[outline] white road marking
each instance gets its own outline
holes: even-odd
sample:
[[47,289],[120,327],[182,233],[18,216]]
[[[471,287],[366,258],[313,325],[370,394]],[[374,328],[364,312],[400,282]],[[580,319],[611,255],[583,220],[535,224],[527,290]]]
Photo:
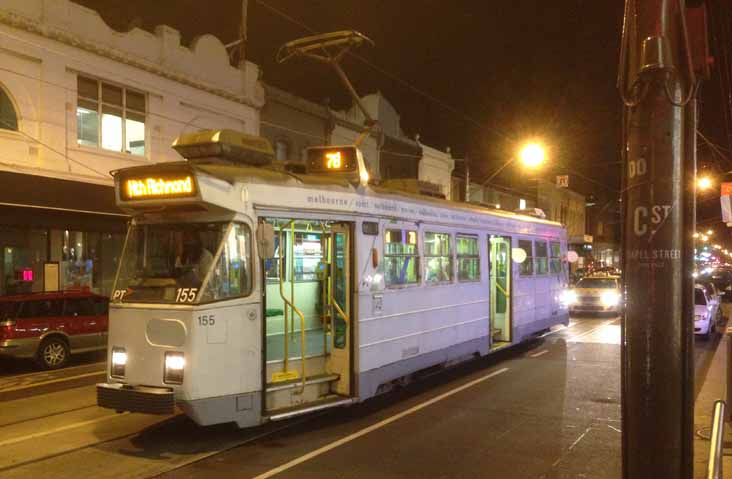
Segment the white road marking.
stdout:
[[31,434],[10,439],[4,441],[0,441],[0,447],[11,445],[40,437],[88,425],[101,422],[122,416],[129,414],[129,412],[124,412],[105,416],[90,420],[70,424],[56,428]]
[[568,342],[578,342],[579,339],[589,335],[596,331],[617,321],[618,321],[618,319],[614,319],[604,322],[604,323],[581,334],[575,336],[568,340]]
[[370,433],[400,419],[416,412],[455,394],[478,384],[498,375],[506,372],[510,368],[502,368],[433,398],[395,415],[331,443],[282,465],[257,476],[252,479],[267,479],[338,447]]
[[81,378],[94,376],[105,375],[107,371],[98,371],[96,372],[87,373],[79,375],[65,377],[51,380],[43,381],[21,385],[4,388],[0,388],[0,393],[4,393],[8,392],[33,388],[45,385],[57,383],[61,382],[65,382]]
[[545,349],[545,350],[540,351],[529,355],[530,357],[535,358],[543,355],[544,354],[548,353],[550,351]]

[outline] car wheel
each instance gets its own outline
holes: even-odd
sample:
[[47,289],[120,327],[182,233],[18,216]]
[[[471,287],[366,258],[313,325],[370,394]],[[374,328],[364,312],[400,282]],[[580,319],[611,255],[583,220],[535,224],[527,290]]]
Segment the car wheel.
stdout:
[[37,355],[37,362],[45,369],[57,369],[63,367],[68,361],[70,352],[67,344],[62,338],[52,337],[44,340],[40,346]]

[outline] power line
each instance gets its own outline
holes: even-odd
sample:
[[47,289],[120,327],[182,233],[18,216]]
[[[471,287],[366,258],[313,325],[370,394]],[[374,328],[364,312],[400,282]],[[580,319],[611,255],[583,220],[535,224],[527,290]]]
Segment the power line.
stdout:
[[[385,76],[423,97],[428,99],[443,108],[461,117],[467,122],[478,128],[484,129],[506,140],[515,141],[512,137],[496,129],[487,127],[485,124],[471,117],[464,112],[429,93],[421,89],[392,73],[376,65],[357,53],[349,52],[348,54],[368,66]],[[276,14],[312,34],[317,34],[321,33],[277,8],[270,5],[262,0],[256,0],[256,2]]]

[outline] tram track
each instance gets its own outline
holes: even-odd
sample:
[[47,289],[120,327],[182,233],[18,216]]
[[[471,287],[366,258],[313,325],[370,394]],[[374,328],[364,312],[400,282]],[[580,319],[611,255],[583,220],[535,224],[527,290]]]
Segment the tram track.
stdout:
[[[270,437],[281,431],[317,418],[326,413],[312,415],[285,423],[273,423],[251,430],[239,430],[228,426],[200,428],[181,415],[165,417],[154,417],[136,414],[110,415],[93,412],[96,406],[92,388],[78,388],[77,394],[84,390],[83,398],[75,406],[47,412],[43,414],[3,423],[0,415],[0,444],[5,456],[24,449],[27,454],[15,455],[13,464],[0,460],[0,477],[10,479],[32,477],[54,470],[54,477],[60,479],[78,477],[81,467],[102,470],[94,473],[97,478],[117,477],[149,478],[164,474],[232,449]],[[569,341],[591,333],[600,322],[590,319],[573,320],[569,327],[558,330],[554,338]],[[49,401],[48,395],[27,397],[7,404],[21,402]],[[11,436],[10,429],[24,425],[29,432]],[[542,357],[552,346],[547,344],[537,350]],[[52,395],[75,395],[73,390],[52,393]],[[59,424],[59,418],[66,418],[69,422]],[[61,447],[52,445],[59,442],[67,442]],[[44,447],[44,442],[51,444],[50,450]],[[118,458],[110,464],[109,457]],[[70,470],[65,470],[71,465],[78,465]]]

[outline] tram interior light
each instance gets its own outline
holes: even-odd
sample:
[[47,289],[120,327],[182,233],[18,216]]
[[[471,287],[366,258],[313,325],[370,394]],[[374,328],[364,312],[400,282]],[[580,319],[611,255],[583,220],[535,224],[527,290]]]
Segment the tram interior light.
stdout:
[[185,365],[185,360],[183,352],[169,352],[165,352],[164,384],[182,384],[183,380],[183,373]]
[[111,377],[124,377],[127,359],[127,354],[124,348],[114,347],[112,349],[111,372]]

